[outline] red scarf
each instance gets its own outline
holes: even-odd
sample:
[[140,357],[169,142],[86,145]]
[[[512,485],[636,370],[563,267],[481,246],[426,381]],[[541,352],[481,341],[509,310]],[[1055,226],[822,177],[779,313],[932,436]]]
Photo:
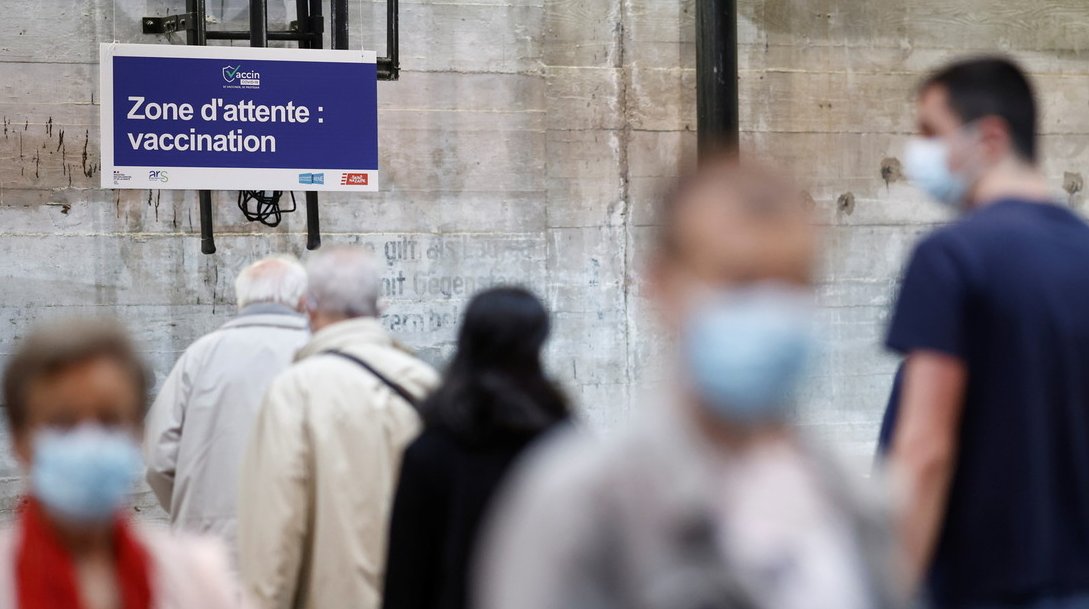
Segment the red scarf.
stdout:
[[[46,520],[40,505],[32,499],[26,502],[22,511],[19,524],[21,539],[16,549],[15,566],[18,609],[83,609],[73,562]],[[127,520],[119,516],[114,527],[115,568],[117,576],[117,585],[122,609],[150,609],[152,602],[150,578],[150,558],[147,551],[135,537]]]

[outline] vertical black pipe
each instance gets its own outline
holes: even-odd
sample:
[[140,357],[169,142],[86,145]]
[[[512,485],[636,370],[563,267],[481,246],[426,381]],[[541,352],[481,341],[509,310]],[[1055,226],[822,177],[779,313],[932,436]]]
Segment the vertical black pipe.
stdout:
[[201,235],[201,250],[203,254],[212,254],[216,252],[216,247],[214,239],[214,231],[213,226],[211,192],[210,190],[201,190],[198,192],[199,204],[199,212]]
[[250,47],[266,47],[268,42],[267,0],[250,0],[249,4],[250,8]]
[[697,0],[696,6],[697,64],[697,102],[698,140],[700,159],[706,159],[718,153],[737,151],[738,142],[739,120],[738,114],[737,43],[737,13],[736,0]]
[[324,21],[322,4],[324,0],[309,0],[310,4],[311,27],[314,35],[311,41],[310,48],[321,49],[324,45]]
[[390,60],[390,79],[396,81],[399,77],[399,17],[398,0],[387,0],[387,55]]
[[349,16],[348,13],[348,0],[332,0],[330,14],[332,31],[331,48],[336,49],[348,49]]
[[306,246],[308,250],[314,250],[321,247],[320,223],[318,205],[318,193],[313,191],[305,191],[306,208],[307,230],[307,241]]
[[[201,240],[201,250],[203,254],[212,254],[216,252],[212,214],[211,190],[199,190],[198,195],[198,200]],[[206,44],[206,7],[205,0],[186,0],[186,11],[189,15],[191,20],[190,27],[187,31],[187,44],[202,46]]]
[[[318,204],[319,200],[318,193],[313,191],[306,191],[305,200],[307,227],[307,239],[306,246],[308,250],[320,249],[321,243],[319,209]],[[321,49],[324,45],[324,28],[322,10],[322,0],[309,0],[309,13],[311,20],[310,24],[313,35],[309,44],[309,48]],[[307,0],[298,0],[299,7]]]
[[310,23],[309,0],[296,0],[296,21],[298,25],[298,33],[304,37],[299,42],[299,48],[311,48],[310,41],[306,35],[310,34]]
[[202,46],[206,44],[206,9],[205,0],[186,0],[186,11],[191,20],[190,26],[187,30],[187,45],[198,45]]
[[[314,250],[320,248],[321,244],[320,226],[318,202],[318,193],[313,191],[306,191],[305,195],[307,230],[307,239],[306,246],[308,250]],[[310,6],[309,12],[313,36],[308,44],[309,48],[323,48],[322,0],[309,0]],[[300,7],[307,0],[298,0]]]

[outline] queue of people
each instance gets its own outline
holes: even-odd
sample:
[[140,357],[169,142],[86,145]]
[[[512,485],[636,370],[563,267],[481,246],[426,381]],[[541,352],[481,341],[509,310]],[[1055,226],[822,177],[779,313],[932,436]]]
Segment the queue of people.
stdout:
[[[243,269],[236,282],[238,316],[185,350],[145,414],[150,378],[125,332],[113,322],[75,321],[44,325],[22,340],[4,371],[3,399],[15,452],[26,473],[27,493],[13,526],[0,535],[0,609],[109,609],[254,607],[258,609],[865,609],[930,606],[940,609],[1089,609],[1089,317],[1089,225],[1053,201],[1039,163],[1036,96],[1022,70],[1004,58],[978,58],[943,67],[918,87],[918,132],[904,153],[905,172],[916,185],[963,216],[925,237],[912,254],[890,322],[887,346],[904,357],[882,427],[878,468],[868,480],[851,475],[792,422],[811,365],[820,350],[815,289],[821,236],[796,183],[770,166],[731,158],[708,162],[663,199],[645,281],[672,352],[670,381],[660,395],[644,395],[641,421],[602,438],[581,428],[541,359],[552,326],[545,305],[525,288],[497,287],[477,293],[465,309],[454,355],[442,376],[412,354],[381,325],[381,267],[363,248],[325,247],[302,264],[288,257],[269,257]],[[172,534],[130,520],[126,496],[146,465],[146,479],[171,519]]]

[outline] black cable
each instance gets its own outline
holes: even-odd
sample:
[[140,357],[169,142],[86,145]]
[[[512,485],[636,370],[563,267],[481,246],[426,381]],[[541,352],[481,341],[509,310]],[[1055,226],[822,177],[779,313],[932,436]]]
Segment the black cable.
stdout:
[[[278,226],[282,220],[282,214],[294,212],[297,207],[294,192],[290,192],[291,198],[291,208],[280,208],[280,200],[284,191],[255,191],[239,191],[238,200],[238,206],[247,220],[252,221],[258,221],[270,227]],[[251,203],[255,206],[252,210]]]

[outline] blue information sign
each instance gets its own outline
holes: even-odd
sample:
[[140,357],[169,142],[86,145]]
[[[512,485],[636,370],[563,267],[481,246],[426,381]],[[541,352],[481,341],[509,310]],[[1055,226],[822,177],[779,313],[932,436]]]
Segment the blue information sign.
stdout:
[[249,190],[378,190],[377,91],[375,53],[360,51],[105,44],[101,48],[101,130],[102,184],[103,188]]

